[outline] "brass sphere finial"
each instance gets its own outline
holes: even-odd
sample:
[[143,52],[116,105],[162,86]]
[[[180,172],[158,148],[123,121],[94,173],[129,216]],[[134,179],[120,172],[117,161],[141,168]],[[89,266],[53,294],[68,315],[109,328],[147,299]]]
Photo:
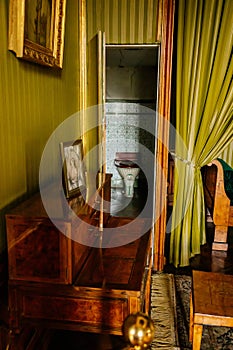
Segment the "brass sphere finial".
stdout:
[[151,343],[154,337],[154,326],[152,321],[149,317],[149,316],[141,312],[139,312],[128,315],[123,324],[123,335],[127,343],[128,343],[133,346],[134,350],[142,350],[147,348]]

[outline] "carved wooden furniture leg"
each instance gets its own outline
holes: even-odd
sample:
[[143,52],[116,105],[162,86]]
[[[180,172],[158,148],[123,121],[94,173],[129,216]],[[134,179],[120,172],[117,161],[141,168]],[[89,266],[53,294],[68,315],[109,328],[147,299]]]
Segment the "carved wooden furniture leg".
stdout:
[[216,159],[202,169],[203,182],[204,186],[204,190],[205,202],[206,206],[213,217],[213,222],[215,226],[215,230],[214,241],[212,245],[212,251],[227,251],[228,249],[227,239],[228,227],[233,225],[233,208],[232,204],[233,198],[233,189],[232,185],[233,177],[233,169],[226,163],[220,159]]
[[191,343],[193,339],[193,305],[192,294],[191,292],[190,299],[190,320],[189,335],[189,339]]
[[201,346],[202,333],[203,327],[203,326],[199,324],[195,324],[194,322],[193,331],[193,336],[192,349],[195,350],[200,350]]

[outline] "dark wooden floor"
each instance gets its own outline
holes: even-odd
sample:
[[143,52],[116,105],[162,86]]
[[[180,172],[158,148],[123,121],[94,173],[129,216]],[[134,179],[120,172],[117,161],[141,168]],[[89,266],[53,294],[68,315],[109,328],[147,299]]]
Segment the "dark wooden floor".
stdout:
[[201,253],[197,255],[190,259],[190,265],[187,267],[183,267],[175,268],[172,264],[167,264],[164,269],[165,273],[166,272],[177,274],[187,274],[191,275],[192,269],[212,272],[217,272],[227,274],[233,274],[233,245],[232,241],[233,233],[233,228],[229,228],[228,240],[229,244],[228,250],[227,252],[221,251],[213,251],[211,247],[212,246],[214,231],[214,224],[210,222],[206,223],[206,227],[207,243],[201,247]]

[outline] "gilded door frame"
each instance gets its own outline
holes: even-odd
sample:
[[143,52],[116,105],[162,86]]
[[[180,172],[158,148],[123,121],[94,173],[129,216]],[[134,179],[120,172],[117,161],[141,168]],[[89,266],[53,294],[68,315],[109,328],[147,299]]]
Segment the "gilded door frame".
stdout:
[[160,3],[160,20],[159,18],[160,25],[157,27],[161,28],[161,32],[158,37],[158,40],[161,44],[159,91],[158,110],[159,116],[163,117],[158,119],[158,132],[157,151],[156,164],[157,168],[156,175],[156,191],[155,195],[156,207],[155,209],[156,215],[161,214],[155,224],[154,258],[153,265],[153,270],[162,271],[166,262],[165,255],[166,217],[167,219],[167,207],[164,203],[164,197],[167,201],[167,189],[168,167],[169,132],[170,112],[171,90],[172,60],[173,44],[174,15],[175,11],[175,0],[162,0]]

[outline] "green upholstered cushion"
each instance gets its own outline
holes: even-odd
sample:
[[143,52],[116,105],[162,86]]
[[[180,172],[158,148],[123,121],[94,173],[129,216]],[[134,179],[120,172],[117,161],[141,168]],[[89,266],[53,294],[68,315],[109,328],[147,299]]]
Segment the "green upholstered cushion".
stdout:
[[230,167],[226,162],[219,158],[218,159],[218,160],[221,164],[223,168],[224,174],[224,185],[225,191],[227,195],[231,202],[231,207],[233,204],[233,168]]

